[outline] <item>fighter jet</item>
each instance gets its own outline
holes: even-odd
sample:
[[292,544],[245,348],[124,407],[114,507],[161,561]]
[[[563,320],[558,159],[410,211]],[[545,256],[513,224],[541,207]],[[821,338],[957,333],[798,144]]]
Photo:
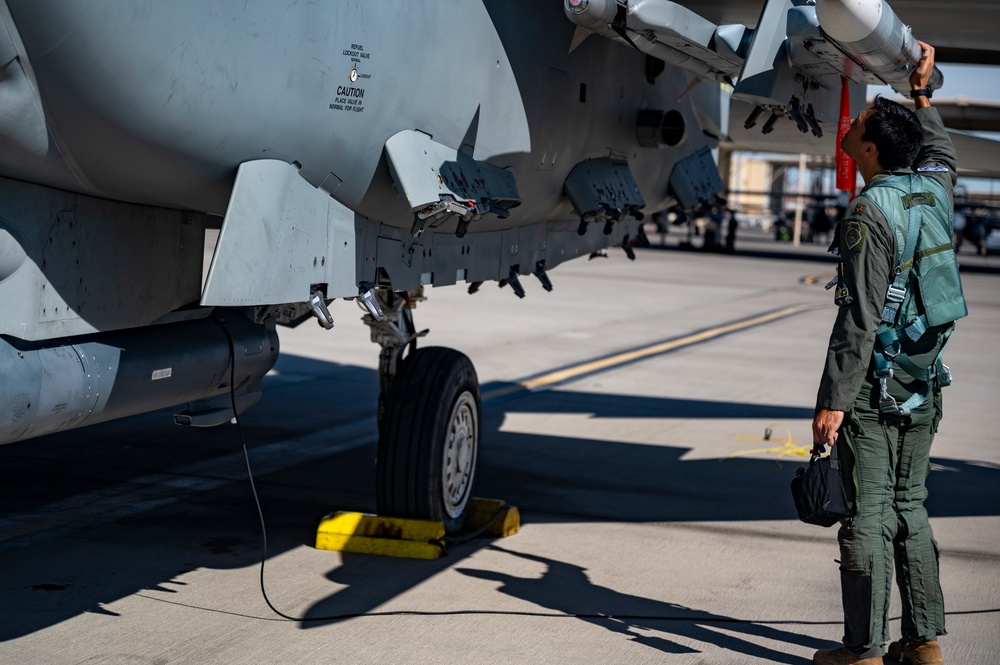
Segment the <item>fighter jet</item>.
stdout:
[[[784,148],[832,151],[842,81],[903,85],[919,54],[910,29],[882,2],[870,0],[852,13],[839,0],[702,3],[659,0],[491,0],[270,2],[263,0],[80,0],[0,0],[0,444],[177,405],[176,424],[201,427],[225,424],[261,399],[261,384],[280,352],[276,327],[312,320],[331,330],[333,299],[355,299],[380,351],[379,437],[376,486],[379,513],[442,520],[451,531],[461,528],[471,495],[480,440],[480,391],[472,363],[457,350],[418,346],[412,311],[427,286],[500,284],[524,298],[533,274],[542,289],[554,288],[548,272],[564,261],[616,246],[631,259],[644,215],[676,207],[690,210],[709,203],[724,188],[716,164],[718,141],[733,139],[730,122],[748,133],[759,118]],[[205,238],[219,230],[207,277],[203,280]],[[854,95],[852,113],[861,109],[864,96]]]

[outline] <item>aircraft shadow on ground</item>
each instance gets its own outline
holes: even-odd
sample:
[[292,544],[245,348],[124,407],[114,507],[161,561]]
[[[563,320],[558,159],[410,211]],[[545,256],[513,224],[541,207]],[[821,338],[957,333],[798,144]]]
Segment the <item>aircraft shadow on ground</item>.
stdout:
[[[501,431],[505,413],[584,413],[596,418],[738,418],[770,421],[810,417],[808,408],[553,391],[521,392],[485,405],[477,495],[501,498],[521,508],[525,521],[727,521],[795,519],[787,488],[795,463],[778,470],[773,459],[682,460],[686,448]],[[198,570],[254,567],[260,553],[256,517],[247,487],[235,485],[187,498],[173,505],[86,530],[84,537],[60,539],[57,551],[37,545],[0,554],[4,560],[32,577],[2,580],[0,642],[29,634],[86,612],[114,616],[104,605],[137,593],[165,603],[185,596],[182,575]],[[160,425],[164,413],[133,418],[36,441],[0,446],[0,516],[20,510],[171,467],[184,460],[233,452],[233,440],[219,443],[220,435]],[[704,628],[717,622],[729,631],[814,647],[809,639],[757,624],[738,622],[660,600],[629,596],[590,584],[582,570],[573,564],[536,557],[550,568],[541,581],[494,577],[502,591],[559,612],[578,614],[627,612],[632,615],[673,617],[668,621],[648,621],[649,628],[768,658],[775,655],[745,640]],[[370,444],[257,478],[269,527],[269,558],[313,542],[318,518],[332,510],[374,510],[374,449]],[[244,418],[252,456],[253,446],[333,426],[346,408],[359,418],[372,415],[377,377],[369,370],[282,355],[278,368],[284,378],[266,385],[264,402]],[[450,556],[431,563],[342,554],[327,576],[338,588],[307,608],[303,629],[324,624],[322,617],[369,612],[489,543],[480,541],[458,547]],[[936,458],[928,505],[932,516],[999,515],[999,468]],[[646,626],[646,621],[604,621],[600,624],[653,648],[677,654],[686,649],[666,638],[638,635],[633,628]],[[250,607],[200,607],[200,611],[224,611],[270,618],[261,601]],[[273,599],[281,608],[281,575],[271,572],[267,583]],[[47,465],[46,476],[25,473],[36,465]],[[42,551],[47,560],[37,565],[17,557],[36,557]],[[462,568],[467,575],[484,578],[494,573]],[[51,473],[57,486],[37,487]],[[567,596],[563,581],[576,590]],[[98,478],[85,479],[93,467]]]
[[[704,400],[577,392],[569,390],[552,389],[531,393],[519,392],[498,400],[495,407],[487,406],[483,411],[500,410],[522,413],[584,413],[599,418],[675,418],[698,419],[735,419],[739,418],[777,420],[812,419],[814,409],[801,407],[726,401]],[[483,394],[517,388],[514,384],[493,383],[482,387]]]
[[457,571],[472,577],[499,583],[499,592],[564,615],[569,615],[621,635],[625,639],[670,654],[696,653],[697,650],[669,639],[671,635],[779,663],[799,664],[809,662],[802,658],[753,643],[742,636],[750,636],[813,649],[827,646],[827,642],[800,633],[693,609],[672,603],[623,593],[592,583],[585,568],[566,562],[516,551],[492,544],[491,549],[511,556],[543,564],[546,568],[540,577],[519,577],[491,570],[457,567]]
[[[788,487],[795,470],[806,458],[785,458],[779,466],[774,459],[739,457],[682,460],[689,448],[505,432],[486,414],[491,429],[485,434],[477,489],[482,495],[502,497],[529,513],[533,511],[580,519],[598,518],[631,521],[727,521],[796,519]],[[504,413],[565,413],[588,414],[595,418],[635,418],[760,419],[764,423],[793,419],[812,419],[812,409],[743,403],[616,395],[550,390],[512,399],[502,404]],[[927,505],[931,516],[947,517],[1000,515],[1000,466],[933,457]],[[776,444],[745,443],[738,448],[782,447]],[[719,440],[729,440],[731,433],[719,431]]]
[[[750,638],[765,639],[809,649],[828,647],[830,643],[803,633],[802,627],[790,618],[788,630],[739,618],[694,609],[666,601],[628,594],[592,583],[585,568],[568,562],[517,551],[484,540],[457,549],[454,554],[463,559],[484,548],[545,565],[545,570],[540,577],[519,577],[492,570],[464,566],[452,556],[432,562],[389,560],[346,554],[342,565],[329,572],[328,579],[344,588],[310,608],[303,629],[326,625],[339,619],[321,617],[349,613],[363,613],[451,566],[458,572],[470,577],[497,583],[499,592],[539,607],[534,611],[509,611],[510,616],[530,616],[543,621],[563,622],[569,620],[583,621],[620,635],[624,639],[669,654],[697,653],[698,649],[680,643],[671,637],[713,645],[718,648],[790,665],[806,664],[809,660],[754,643]],[[447,621],[449,616],[482,613],[506,614],[497,608],[465,607],[426,613],[439,621]],[[420,613],[420,607],[410,607],[400,613]],[[369,616],[379,616],[380,612],[370,612]]]

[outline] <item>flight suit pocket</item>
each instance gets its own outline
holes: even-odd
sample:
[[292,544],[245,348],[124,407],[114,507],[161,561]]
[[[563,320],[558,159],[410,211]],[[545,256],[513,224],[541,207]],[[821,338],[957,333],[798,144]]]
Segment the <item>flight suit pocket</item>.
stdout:
[[863,426],[853,409],[845,415],[844,423],[840,429],[838,443],[840,447],[838,452],[841,474],[843,480],[851,515],[856,516],[860,500],[860,483],[857,468],[857,455],[855,442],[859,436],[863,435]]
[[943,416],[943,407],[940,389],[933,391],[933,405],[934,413],[932,419],[931,429],[932,435],[936,435],[941,420]]

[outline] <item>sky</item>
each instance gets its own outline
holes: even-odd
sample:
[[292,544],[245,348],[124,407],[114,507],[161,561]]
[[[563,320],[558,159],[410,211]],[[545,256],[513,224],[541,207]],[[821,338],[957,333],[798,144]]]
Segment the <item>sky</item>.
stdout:
[[[982,101],[1000,101],[1000,87],[995,84],[997,73],[999,68],[995,66],[975,65],[962,65],[942,63],[938,66],[944,76],[944,85],[937,95],[942,98],[952,99],[958,97],[966,97],[971,100]],[[878,88],[869,85],[869,96],[873,96],[877,91],[886,96],[898,95],[890,87]]]

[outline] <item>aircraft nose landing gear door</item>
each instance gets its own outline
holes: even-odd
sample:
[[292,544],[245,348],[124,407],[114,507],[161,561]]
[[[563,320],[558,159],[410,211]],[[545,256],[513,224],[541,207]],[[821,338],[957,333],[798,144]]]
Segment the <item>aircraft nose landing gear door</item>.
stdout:
[[382,287],[373,290],[384,316],[379,320],[371,311],[362,318],[371,330],[372,340],[382,347],[380,358],[379,433],[376,466],[376,499],[378,515],[430,520],[444,523],[446,533],[455,534],[464,526],[471,499],[481,433],[481,402],[478,378],[469,358],[454,349],[439,347],[416,348],[416,340],[428,331],[415,332],[410,308],[423,297],[420,291],[398,294]]

